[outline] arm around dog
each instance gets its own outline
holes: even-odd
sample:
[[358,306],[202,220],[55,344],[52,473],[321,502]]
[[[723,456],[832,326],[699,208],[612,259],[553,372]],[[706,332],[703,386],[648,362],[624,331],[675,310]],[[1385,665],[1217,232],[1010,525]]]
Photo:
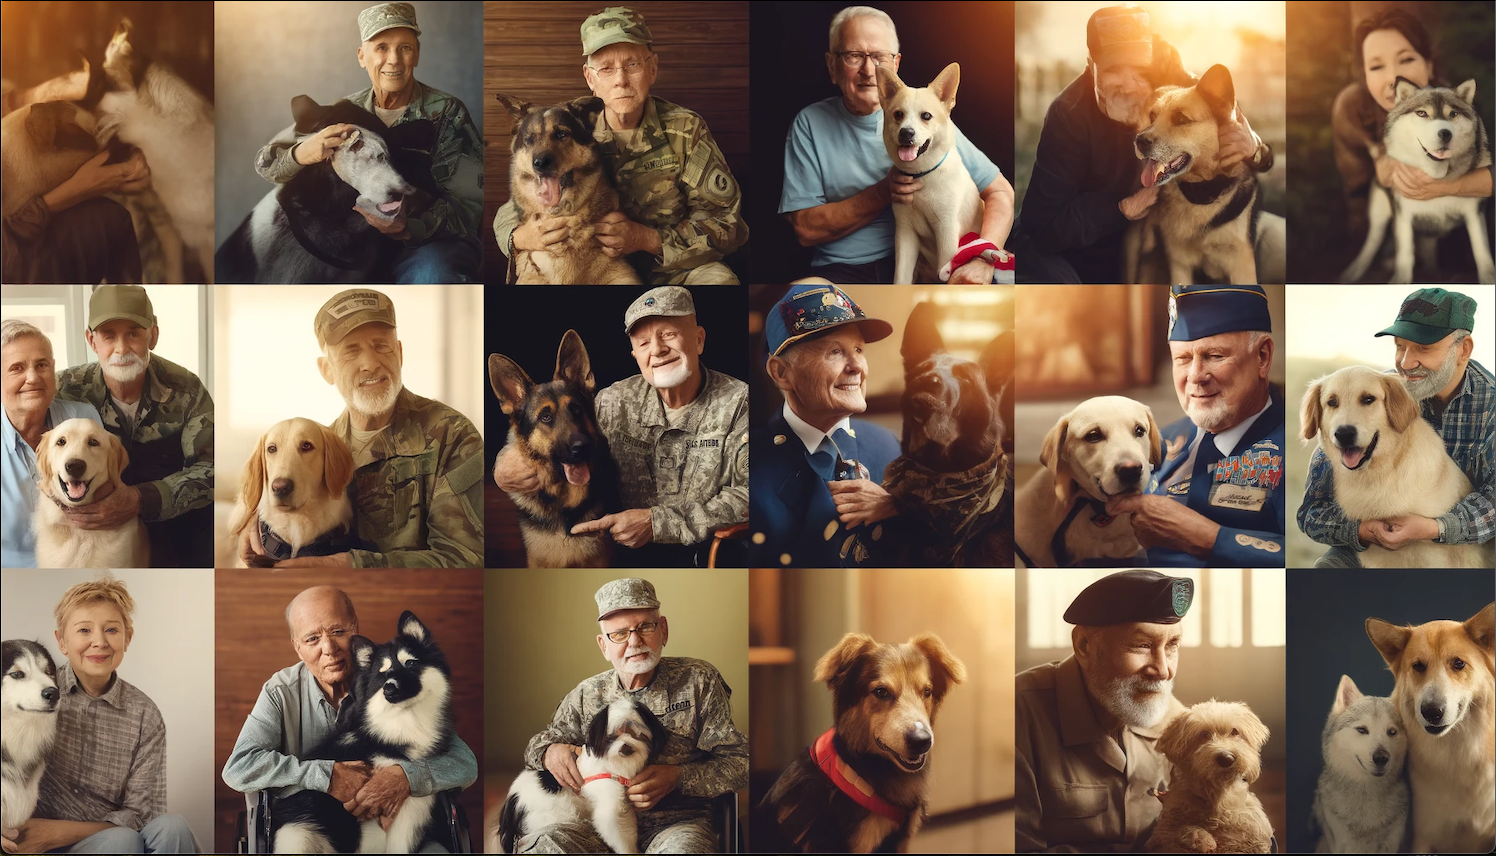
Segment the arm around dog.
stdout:
[[1311,457],[1305,493],[1296,515],[1297,524],[1303,533],[1316,542],[1330,546],[1338,546],[1361,552],[1367,548],[1359,536],[1360,521],[1349,520],[1334,499],[1332,465],[1321,449],[1316,447]]
[[466,789],[476,781],[478,773],[477,763],[474,753],[455,733],[445,752],[425,761],[399,761],[408,781],[411,795],[416,797],[427,796],[453,789]]
[[[1484,477],[1474,485],[1473,491],[1460,501],[1448,512],[1438,518],[1441,534],[1436,541],[1446,544],[1476,544],[1489,542],[1496,537],[1496,431],[1486,434],[1476,459],[1484,461]],[[1482,474],[1472,473],[1478,477]]]
[[559,704],[549,725],[530,740],[525,749],[524,758],[527,769],[538,771],[546,769],[544,761],[547,748],[554,744],[577,746],[585,743],[586,721],[582,704],[584,688],[593,682],[589,679],[580,684],[567,694]]

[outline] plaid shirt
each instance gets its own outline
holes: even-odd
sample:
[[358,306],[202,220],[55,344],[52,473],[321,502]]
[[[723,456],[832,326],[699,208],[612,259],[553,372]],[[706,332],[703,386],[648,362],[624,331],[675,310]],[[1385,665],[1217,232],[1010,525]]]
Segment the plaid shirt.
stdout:
[[85,822],[105,822],[137,831],[166,811],[167,794],[165,770],[166,732],[163,718],[151,698],[115,674],[105,692],[97,698],[89,696],[78,683],[69,665],[63,665],[57,673],[60,696],[56,741],[48,755],[35,817]]
[[[1473,491],[1438,519],[1442,535],[1436,541],[1447,544],[1474,544],[1487,542],[1496,537],[1496,381],[1490,371],[1472,360],[1468,364],[1461,386],[1442,413],[1435,410],[1436,397],[1420,402],[1422,415],[1444,439],[1448,453],[1473,484]],[[1360,521],[1349,520],[1335,502],[1331,463],[1320,448],[1316,448],[1311,460],[1305,497],[1296,517],[1302,531],[1316,542],[1365,551],[1358,534]]]

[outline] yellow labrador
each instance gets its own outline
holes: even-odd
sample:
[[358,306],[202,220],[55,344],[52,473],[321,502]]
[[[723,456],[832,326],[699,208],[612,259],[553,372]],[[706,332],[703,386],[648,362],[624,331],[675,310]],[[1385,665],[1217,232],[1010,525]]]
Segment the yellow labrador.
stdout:
[[347,489],[354,472],[354,461],[344,441],[329,429],[309,419],[295,418],[278,422],[262,435],[244,468],[238,500],[229,527],[236,540],[246,527],[259,523],[252,536],[265,552],[266,566],[277,560],[344,552],[351,541],[353,512]]
[[36,537],[36,556],[38,568],[141,568],[149,566],[149,544],[145,526],[137,517],[113,529],[84,530],[73,526],[62,508],[80,508],[98,501],[110,492],[125,486],[120,476],[128,463],[128,455],[119,439],[91,419],[69,419],[40,437],[37,460],[41,498],[32,524]]
[[[1421,417],[1419,408],[1400,377],[1363,366],[1351,366],[1312,382],[1301,403],[1301,437],[1306,441],[1319,437],[1319,446],[1332,464],[1335,500],[1350,520],[1385,520],[1409,514],[1439,518],[1472,491],[1472,483],[1449,456],[1442,437]],[[1495,545],[1448,545],[1416,540],[1393,552],[1372,544],[1360,556],[1362,567],[1425,568],[1492,567]]]
[[1153,472],[1162,460],[1160,431],[1149,407],[1123,396],[1104,396],[1085,400],[1058,421],[1045,437],[1039,459],[1043,468],[1015,492],[1015,539],[1020,550],[1037,567],[1068,566],[1090,559],[1129,559],[1143,551],[1133,532],[1129,515],[1108,516],[1104,504],[1110,498],[1147,491]]

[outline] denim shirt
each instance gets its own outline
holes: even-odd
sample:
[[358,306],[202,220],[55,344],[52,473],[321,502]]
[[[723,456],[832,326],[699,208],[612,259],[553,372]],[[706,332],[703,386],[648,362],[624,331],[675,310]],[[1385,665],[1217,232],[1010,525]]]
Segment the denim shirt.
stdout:
[[[0,562],[6,568],[32,568],[36,566],[35,543],[32,521],[40,495],[37,485],[39,478],[36,463],[36,455],[0,406],[0,457],[4,458],[0,470],[0,543]],[[46,429],[50,430],[65,421],[75,418],[85,418],[101,424],[98,412],[91,405],[54,398],[48,409]]]

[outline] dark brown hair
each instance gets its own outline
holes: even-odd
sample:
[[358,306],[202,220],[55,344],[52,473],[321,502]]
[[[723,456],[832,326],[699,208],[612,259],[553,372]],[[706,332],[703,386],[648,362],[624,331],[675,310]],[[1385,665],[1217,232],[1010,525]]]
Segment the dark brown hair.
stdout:
[[[1431,38],[1423,23],[1414,15],[1401,7],[1390,7],[1365,17],[1356,24],[1353,31],[1353,40],[1357,75],[1364,75],[1365,71],[1363,51],[1364,42],[1371,32],[1381,30],[1395,30],[1404,36],[1412,47],[1433,67],[1435,58]],[[1430,74],[1431,79],[1436,75]]]

